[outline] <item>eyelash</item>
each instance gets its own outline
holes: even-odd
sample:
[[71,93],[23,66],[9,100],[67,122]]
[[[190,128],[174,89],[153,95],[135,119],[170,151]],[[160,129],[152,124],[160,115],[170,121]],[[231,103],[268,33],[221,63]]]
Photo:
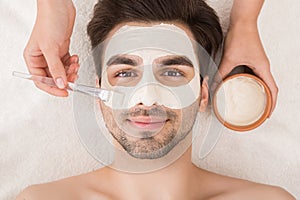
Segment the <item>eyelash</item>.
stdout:
[[[163,76],[174,77],[181,77],[185,76],[184,72],[181,71],[177,69],[165,69],[161,75]],[[114,77],[127,78],[132,77],[136,77],[138,76],[136,72],[131,70],[122,70],[117,72],[116,72]]]
[[[127,78],[130,77],[136,77],[137,75],[135,72],[131,71],[121,70],[123,71],[120,71],[116,73],[115,72],[115,77]],[[129,72],[131,75],[134,74],[133,76],[128,76]]]
[[[177,69],[166,69],[162,74],[162,76],[167,76],[176,77],[181,77],[185,75],[183,72]],[[172,74],[176,73],[176,75],[175,76],[173,75],[168,74],[170,73],[174,73]]]

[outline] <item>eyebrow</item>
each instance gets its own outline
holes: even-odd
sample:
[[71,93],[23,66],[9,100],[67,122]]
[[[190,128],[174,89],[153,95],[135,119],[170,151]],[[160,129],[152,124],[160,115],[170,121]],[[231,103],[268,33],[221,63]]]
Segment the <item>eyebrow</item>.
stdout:
[[162,60],[159,64],[159,66],[163,66],[178,65],[184,65],[186,66],[193,67],[193,65],[191,61],[185,56],[174,56],[176,57],[166,58],[162,59]]
[[107,66],[122,64],[134,66],[138,66],[138,63],[134,60],[123,55],[116,55],[112,57],[111,57],[107,63]]

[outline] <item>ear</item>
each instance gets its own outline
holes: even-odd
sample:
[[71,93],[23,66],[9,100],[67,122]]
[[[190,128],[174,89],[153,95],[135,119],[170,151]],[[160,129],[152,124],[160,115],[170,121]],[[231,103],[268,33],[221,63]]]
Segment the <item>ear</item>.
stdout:
[[[97,77],[96,76],[95,82],[95,86],[96,88],[100,88],[101,87],[100,82],[101,84],[101,77],[100,79]],[[96,99],[98,100],[95,102],[97,102],[100,109],[101,110],[102,110],[101,105],[101,100],[100,99]]]
[[95,85],[98,89],[99,88],[101,87],[101,77],[100,80],[97,76],[96,78],[95,82],[96,80]]
[[201,96],[199,110],[201,112],[205,112],[206,109],[208,104],[209,98],[209,90],[208,81],[209,79],[207,75],[202,82],[201,89]]

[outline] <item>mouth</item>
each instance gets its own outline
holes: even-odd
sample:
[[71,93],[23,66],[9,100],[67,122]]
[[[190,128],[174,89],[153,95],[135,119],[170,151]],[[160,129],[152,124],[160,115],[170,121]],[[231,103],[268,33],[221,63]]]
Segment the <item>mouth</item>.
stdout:
[[168,119],[160,117],[152,116],[140,116],[136,117],[131,117],[128,119],[127,120],[128,124],[130,124],[133,128],[138,129],[145,131],[156,131],[162,129],[165,124],[168,120]]

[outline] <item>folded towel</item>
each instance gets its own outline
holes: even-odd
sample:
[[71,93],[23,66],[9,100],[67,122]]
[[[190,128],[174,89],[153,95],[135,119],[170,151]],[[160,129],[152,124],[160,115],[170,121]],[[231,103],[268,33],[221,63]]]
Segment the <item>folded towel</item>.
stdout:
[[[102,166],[88,153],[81,143],[77,134],[73,116],[72,93],[69,98],[53,97],[37,89],[33,84],[28,81],[16,79],[10,75],[13,70],[27,71],[22,56],[22,52],[27,41],[34,23],[36,10],[35,0],[22,1],[18,0],[1,0],[0,5],[0,25],[1,35],[0,39],[1,49],[0,58],[1,65],[0,106],[0,199],[7,200],[14,199],[19,192],[29,185],[47,182],[83,173],[97,169]],[[206,158],[201,160],[195,155],[195,162],[201,167],[219,173],[259,182],[281,186],[300,198],[300,138],[299,113],[296,108],[300,107],[300,83],[298,78],[300,70],[296,61],[300,46],[297,31],[300,32],[299,21],[300,14],[297,9],[300,5],[300,1],[292,0],[287,0],[285,4],[273,1],[266,1],[259,21],[261,36],[272,65],[272,70],[280,89],[277,108],[271,119],[255,130],[244,134],[240,134],[224,129],[220,139],[213,151]],[[90,53],[90,47],[86,31],[86,26],[92,14],[93,5],[97,0],[89,1],[76,0],[77,13],[76,22],[72,39],[71,52],[79,55],[82,60]],[[208,0],[209,4],[214,7],[220,16],[223,29],[227,31],[230,9],[232,4],[232,0]],[[206,135],[200,134],[199,140],[203,139]]]

